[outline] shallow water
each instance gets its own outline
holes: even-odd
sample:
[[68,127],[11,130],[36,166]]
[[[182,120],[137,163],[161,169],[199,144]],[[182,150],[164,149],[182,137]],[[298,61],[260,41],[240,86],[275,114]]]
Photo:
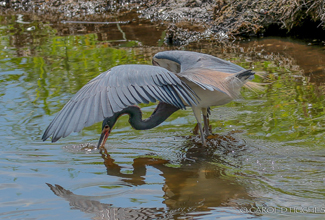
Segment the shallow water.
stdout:
[[[26,16],[0,16],[0,107],[0,138],[0,218],[5,219],[128,219],[132,216],[157,219],[239,219],[250,218],[273,219],[302,219],[307,218],[322,219],[325,208],[325,186],[324,97],[325,52],[324,46],[285,38],[269,38],[227,45],[215,44],[211,42],[192,44],[182,48],[165,47],[162,41],[164,35],[163,28],[138,20],[129,24],[98,26],[89,24],[80,29],[70,24],[60,24],[42,23]],[[160,126],[148,131],[135,131],[129,126],[126,115],[120,118],[106,144],[107,154],[102,155],[91,147],[97,144],[101,127],[100,123],[90,126],[78,134],[73,134],[55,143],[42,142],[40,138],[46,127],[71,96],[90,80],[102,72],[116,65],[131,63],[151,64],[151,57],[157,52],[172,49],[182,49],[208,53],[234,62],[246,68],[251,68],[264,77],[256,77],[255,81],[267,83],[264,92],[256,93],[243,89],[242,97],[224,106],[212,108],[211,123],[216,134],[207,148],[202,148],[191,133],[195,125],[195,120],[190,110],[177,112]],[[149,116],[156,106],[151,104],[141,106],[145,116]]]

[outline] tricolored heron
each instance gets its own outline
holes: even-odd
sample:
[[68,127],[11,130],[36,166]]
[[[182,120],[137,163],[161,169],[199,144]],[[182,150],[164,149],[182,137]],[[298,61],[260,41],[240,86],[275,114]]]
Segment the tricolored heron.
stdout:
[[[91,80],[74,95],[57,115],[47,128],[42,137],[43,142],[52,135],[52,143],[74,132],[80,132],[83,128],[103,120],[102,131],[98,144],[98,148],[102,149],[114,125],[119,117],[124,114],[128,114],[131,126],[139,131],[153,128],[164,122],[174,112],[187,106],[191,107],[196,118],[201,136],[202,144],[206,145],[205,135],[202,126],[201,111],[203,115],[204,127],[207,136],[209,134],[208,113],[209,107],[226,104],[238,96],[243,85],[250,88],[256,87],[254,83],[247,81],[253,78],[254,72],[245,69],[235,64],[210,55],[195,52],[183,51],[164,51],[154,55],[151,63],[155,66],[145,65],[122,65],[114,67]],[[134,104],[156,102],[158,99],[159,103],[149,118],[142,120],[142,111]]]

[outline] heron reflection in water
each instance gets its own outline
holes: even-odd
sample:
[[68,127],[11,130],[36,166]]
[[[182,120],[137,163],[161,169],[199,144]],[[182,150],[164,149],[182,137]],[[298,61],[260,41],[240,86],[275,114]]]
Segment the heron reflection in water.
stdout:
[[[59,185],[47,184],[54,194],[68,201],[71,208],[95,215],[92,219],[178,219],[180,218],[193,219],[193,215],[199,218],[206,215],[213,210],[214,215],[218,215],[217,208],[227,208],[235,212],[229,215],[232,217],[236,216],[240,219],[253,216],[247,216],[235,211],[244,208],[251,208],[252,197],[248,192],[248,187],[247,187],[235,177],[225,177],[227,172],[223,160],[226,155],[222,155],[220,160],[220,155],[211,154],[203,156],[204,160],[194,160],[198,155],[209,150],[205,148],[197,148],[198,151],[187,152],[185,157],[181,159],[179,167],[171,167],[165,165],[171,163],[171,161],[157,158],[143,157],[133,159],[132,169],[130,166],[123,167],[119,164],[114,162],[114,160],[107,152],[102,155],[107,172],[110,177],[115,177],[119,178],[118,185],[126,188],[140,186],[151,185],[148,176],[152,176],[152,168],[161,172],[159,175],[163,177],[163,182],[157,186],[157,179],[154,179],[154,184],[159,190],[162,185],[162,192],[160,193],[150,187],[153,198],[156,202],[157,197],[162,199],[162,203],[167,207],[156,208],[151,206],[150,200],[145,204],[149,207],[134,208],[135,203],[131,205],[133,208],[128,208],[116,207],[116,204],[101,203],[102,196],[84,196],[75,194]],[[114,193],[115,188],[110,188],[105,194],[109,193],[107,199],[113,202],[115,200],[114,194],[119,198],[119,194]],[[240,146],[234,145],[232,141],[228,141],[224,148],[238,147]],[[134,171],[126,173],[121,170],[126,168]],[[219,216],[224,216],[225,213],[221,211]]]
[[[146,65],[123,65],[114,67],[93,79],[76,93],[56,116],[43,134],[43,142],[52,135],[52,143],[74,132],[79,132],[84,128],[102,120],[102,132],[97,147],[103,150],[106,141],[114,125],[120,116],[125,114],[129,114],[129,122],[134,129],[143,130],[154,128],[163,122],[172,114],[180,109],[185,109],[187,105],[192,108],[201,137],[202,144],[206,147],[206,138],[210,133],[208,115],[209,107],[226,104],[238,96],[243,85],[251,89],[258,88],[257,84],[249,81],[254,77],[254,72],[245,69],[235,64],[210,55],[195,52],[183,51],[167,51],[157,53],[151,61],[154,66]],[[135,104],[154,102],[159,101],[159,103],[150,117],[143,120],[141,109]],[[203,116],[204,129],[202,123],[201,112]]]

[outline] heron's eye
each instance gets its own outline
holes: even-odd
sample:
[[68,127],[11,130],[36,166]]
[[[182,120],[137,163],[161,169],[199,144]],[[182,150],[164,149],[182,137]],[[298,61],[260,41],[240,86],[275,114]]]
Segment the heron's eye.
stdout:
[[107,124],[105,127],[106,129],[110,127],[108,126]]

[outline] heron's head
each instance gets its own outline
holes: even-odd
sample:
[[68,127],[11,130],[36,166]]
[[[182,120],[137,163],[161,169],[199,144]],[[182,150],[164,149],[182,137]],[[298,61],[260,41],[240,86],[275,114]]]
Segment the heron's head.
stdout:
[[117,115],[113,115],[113,116],[109,118],[105,118],[103,121],[102,126],[102,131],[98,144],[97,148],[101,149],[105,144],[107,139],[110,134],[110,133],[118,118],[118,117],[115,116]]

